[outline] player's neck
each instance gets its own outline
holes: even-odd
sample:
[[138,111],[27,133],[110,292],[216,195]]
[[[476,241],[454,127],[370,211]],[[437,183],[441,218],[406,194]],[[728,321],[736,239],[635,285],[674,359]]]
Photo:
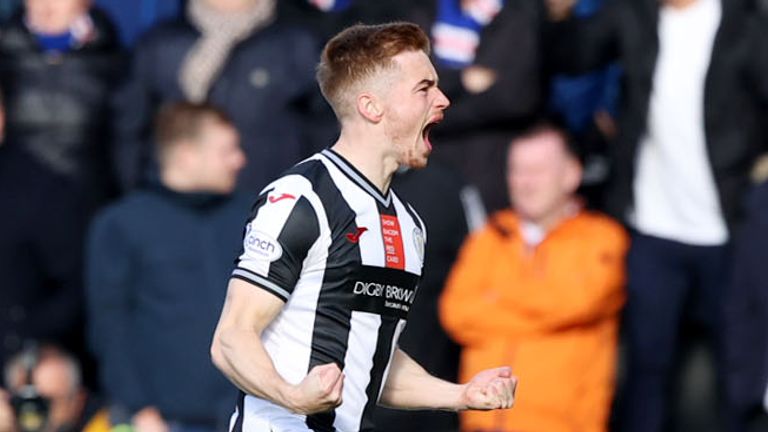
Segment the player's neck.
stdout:
[[390,161],[385,152],[386,146],[377,143],[375,137],[367,136],[360,134],[355,134],[342,130],[341,135],[332,148],[335,151],[346,159],[383,193],[387,193],[393,175],[398,167],[396,161]]

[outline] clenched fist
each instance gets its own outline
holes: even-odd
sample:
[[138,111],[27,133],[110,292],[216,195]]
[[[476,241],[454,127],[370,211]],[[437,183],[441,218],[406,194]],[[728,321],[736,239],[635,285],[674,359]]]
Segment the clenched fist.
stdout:
[[504,409],[512,407],[514,403],[514,399],[517,382],[517,378],[512,376],[510,367],[500,367],[502,368],[491,369],[483,371],[474,376],[471,381],[465,384],[462,396],[463,405],[468,409],[483,410]]
[[335,363],[324,364],[313,367],[307,376],[298,385],[294,387],[291,396],[291,404],[290,409],[298,414],[307,415],[315,413],[328,411],[338,406],[342,403],[342,393],[344,378],[343,373]]

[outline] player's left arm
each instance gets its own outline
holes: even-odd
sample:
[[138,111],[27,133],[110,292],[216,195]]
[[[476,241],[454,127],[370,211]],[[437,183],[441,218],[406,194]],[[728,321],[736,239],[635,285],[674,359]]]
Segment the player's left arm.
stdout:
[[388,407],[404,409],[434,409],[455,411],[471,409],[480,410],[504,409],[513,406],[517,379],[513,376],[509,367],[503,367],[482,371],[465,384],[457,384],[442,380],[431,375],[398,347],[395,351],[390,368],[390,372],[378,403]]

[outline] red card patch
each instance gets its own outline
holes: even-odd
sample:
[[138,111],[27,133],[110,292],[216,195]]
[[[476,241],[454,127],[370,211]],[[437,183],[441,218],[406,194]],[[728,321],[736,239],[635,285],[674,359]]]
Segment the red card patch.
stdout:
[[396,216],[386,215],[381,215],[382,232],[385,249],[385,263],[386,267],[404,270],[405,268],[404,249],[399,222]]

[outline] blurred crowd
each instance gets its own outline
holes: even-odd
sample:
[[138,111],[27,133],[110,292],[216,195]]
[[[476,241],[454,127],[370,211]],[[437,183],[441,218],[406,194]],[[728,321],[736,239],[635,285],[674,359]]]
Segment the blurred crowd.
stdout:
[[392,187],[416,208],[429,228],[424,276],[399,345],[436,377],[461,381],[488,367],[511,365],[520,382],[514,409],[465,413],[378,411],[380,431],[545,432],[768,431],[768,25],[768,1],[753,0],[0,0],[0,366],[0,432],[47,431],[213,432],[227,430],[236,390],[210,363],[209,346],[252,199],[280,172],[336,141],[337,125],[313,78],[323,42],[349,24],[407,20],[419,24],[430,37],[440,87],[452,102],[444,121],[432,131],[433,154],[426,170],[398,172]]

